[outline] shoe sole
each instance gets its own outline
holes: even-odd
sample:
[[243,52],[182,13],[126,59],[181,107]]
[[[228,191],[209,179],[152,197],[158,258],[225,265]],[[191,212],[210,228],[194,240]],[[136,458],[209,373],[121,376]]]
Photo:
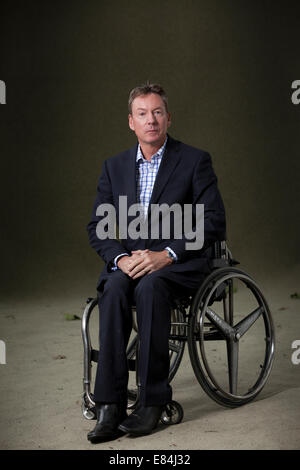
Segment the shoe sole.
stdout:
[[153,430],[158,426],[156,425],[152,430],[148,431],[136,431],[127,429],[125,426],[120,425],[119,424],[118,429],[121,430],[121,431],[134,436],[140,436],[147,435],[151,434]]
[[108,434],[103,434],[100,436],[87,436],[87,439],[92,443],[98,443],[111,440],[114,440],[122,436],[124,433],[119,430],[116,433],[112,434],[106,433]]

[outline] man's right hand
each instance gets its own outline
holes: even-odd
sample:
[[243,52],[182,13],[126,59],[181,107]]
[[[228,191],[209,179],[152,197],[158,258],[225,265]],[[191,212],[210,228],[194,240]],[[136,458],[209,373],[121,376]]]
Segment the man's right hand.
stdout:
[[117,262],[117,267],[121,270],[126,274],[129,275],[129,269],[132,265],[132,261],[133,262],[136,260],[140,261],[141,257],[140,254],[133,254],[130,256],[122,256]]

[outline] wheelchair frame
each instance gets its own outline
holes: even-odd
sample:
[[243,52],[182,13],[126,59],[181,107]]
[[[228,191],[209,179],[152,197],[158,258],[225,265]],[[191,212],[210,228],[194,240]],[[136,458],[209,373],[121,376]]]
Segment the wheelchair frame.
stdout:
[[[169,340],[170,364],[169,383],[174,378],[182,359],[186,342],[188,343],[188,348],[192,366],[196,377],[203,390],[214,400],[221,405],[232,408],[246,404],[255,398],[265,385],[271,371],[274,359],[275,347],[275,339],[273,322],[268,305],[261,291],[255,281],[245,272],[234,267],[238,262],[233,259],[225,241],[214,243],[214,255],[211,260],[212,271],[203,282],[193,297],[174,299],[171,317],[171,326]],[[239,395],[237,390],[239,346],[239,341],[259,317],[263,318],[265,334],[265,346],[264,361],[260,366],[261,370],[256,381],[245,394]],[[87,298],[82,320],[82,335],[84,350],[84,363],[82,409],[83,416],[87,419],[95,419],[95,404],[91,390],[91,362],[98,362],[98,351],[92,348],[89,330],[89,320],[92,312],[98,302],[96,298]],[[227,350],[229,391],[220,385],[213,373],[206,355],[205,346],[206,341],[225,341]],[[258,306],[244,318],[234,325],[234,280],[238,280],[244,284],[252,294]],[[166,424],[174,424],[180,422],[183,416],[183,410],[177,402],[172,401],[167,406],[161,420]],[[138,332],[127,347],[128,370],[137,372],[138,356]],[[128,390],[129,408],[137,407],[139,393],[139,381],[136,373],[137,390]],[[212,307],[215,302],[223,302],[223,315],[218,315]],[[133,328],[137,332],[136,322],[134,317]]]

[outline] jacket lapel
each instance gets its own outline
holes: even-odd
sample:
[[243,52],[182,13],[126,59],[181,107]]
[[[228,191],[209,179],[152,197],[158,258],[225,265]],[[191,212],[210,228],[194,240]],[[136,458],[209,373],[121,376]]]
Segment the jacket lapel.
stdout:
[[174,140],[169,135],[164,155],[163,156],[155,182],[152,193],[150,201],[150,205],[158,202],[161,193],[167,184],[180,159],[179,142]]

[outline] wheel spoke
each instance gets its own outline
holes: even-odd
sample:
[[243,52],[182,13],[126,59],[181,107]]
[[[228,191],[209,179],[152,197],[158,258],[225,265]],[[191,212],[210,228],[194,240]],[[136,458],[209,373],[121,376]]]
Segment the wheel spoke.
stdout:
[[254,323],[259,317],[262,313],[263,311],[262,307],[259,307],[242,320],[234,327],[235,333],[239,337],[243,336]]
[[230,323],[228,313],[227,302],[227,298],[223,298],[223,305],[224,319],[229,325]]
[[233,279],[230,279],[229,282],[229,294],[228,292],[229,298],[229,322],[232,327],[233,325],[233,299],[234,290],[233,283]]
[[180,351],[180,345],[177,345],[173,342],[169,341],[169,349],[174,352],[179,353]]
[[229,385],[230,393],[236,395],[237,393],[237,389],[238,367],[238,358],[239,344],[238,342],[231,339],[227,340],[227,349],[228,363]]
[[225,321],[215,312],[211,309],[212,308],[207,307],[206,312],[207,316],[211,321],[223,335],[227,338],[231,337],[232,336],[234,332],[234,328],[232,327]]

